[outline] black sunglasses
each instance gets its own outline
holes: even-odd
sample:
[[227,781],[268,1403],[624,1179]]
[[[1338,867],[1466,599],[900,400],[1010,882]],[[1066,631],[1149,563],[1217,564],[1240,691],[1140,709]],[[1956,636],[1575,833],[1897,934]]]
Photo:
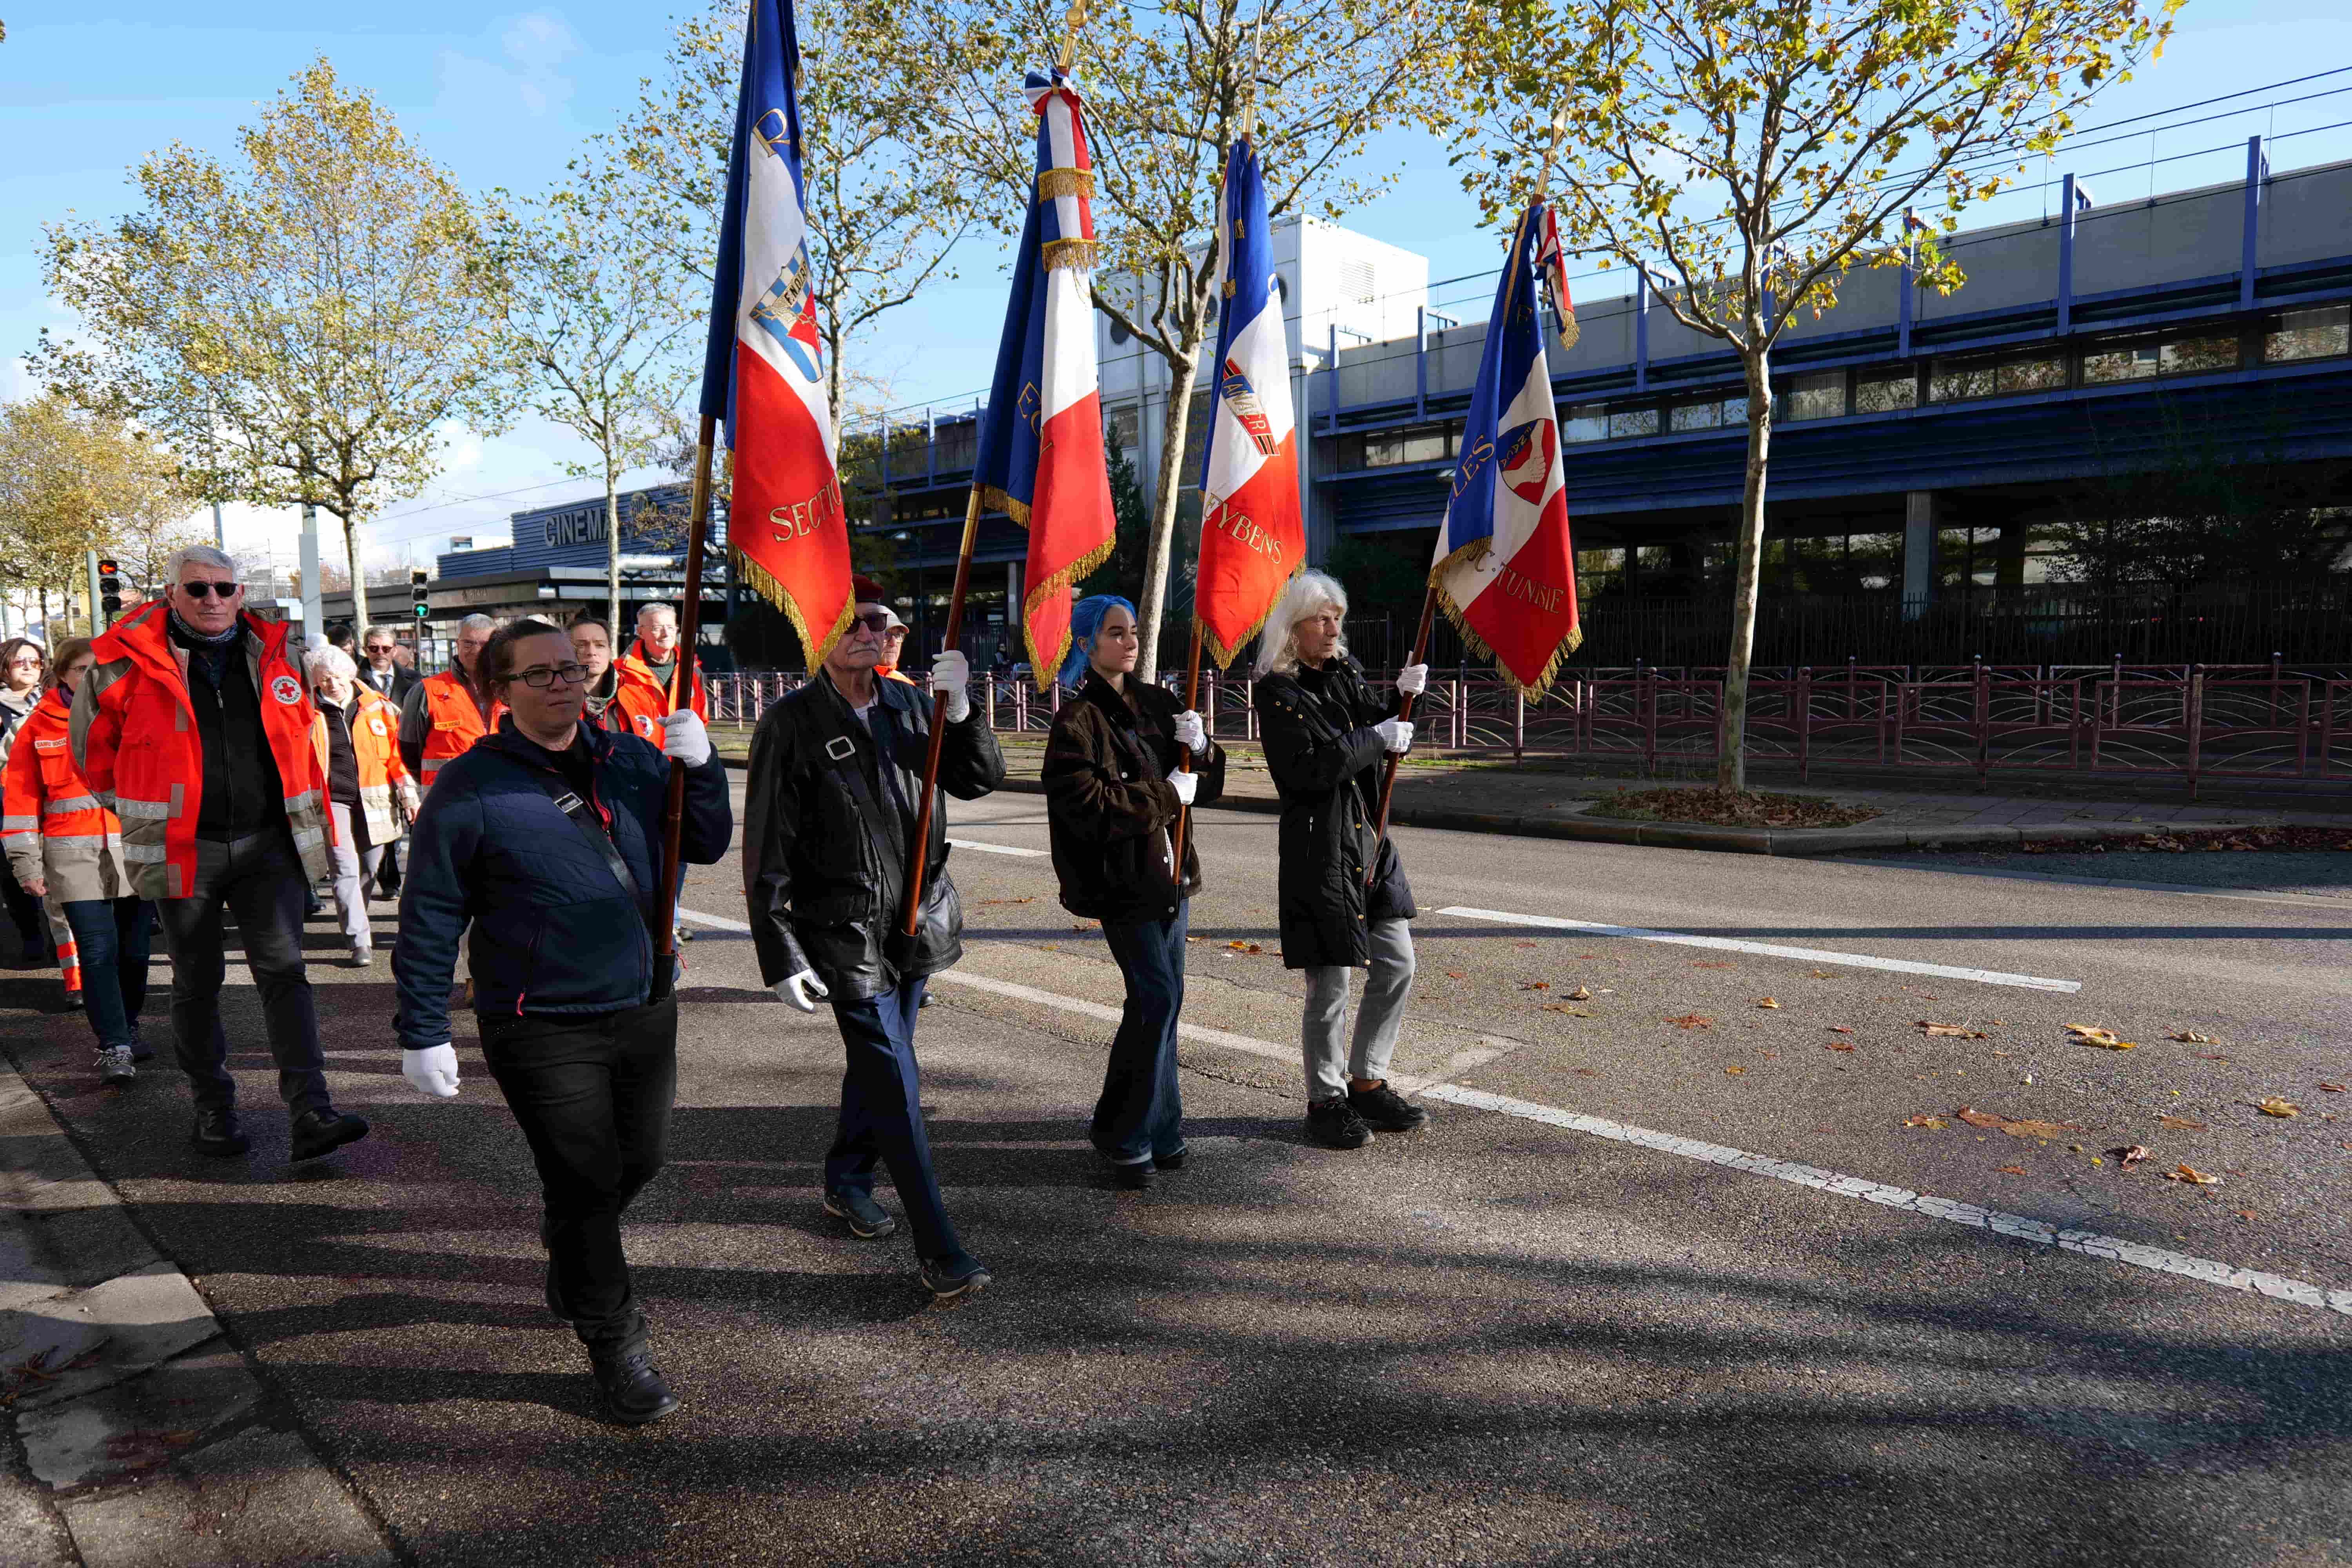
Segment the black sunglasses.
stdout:
[[205,581],[181,583],[178,587],[193,598],[201,599],[215,595],[224,599],[233,597],[241,591],[242,584],[234,583],[216,583]]
[[886,611],[854,616],[854,621],[867,631],[879,635],[889,629],[891,618],[889,613]]

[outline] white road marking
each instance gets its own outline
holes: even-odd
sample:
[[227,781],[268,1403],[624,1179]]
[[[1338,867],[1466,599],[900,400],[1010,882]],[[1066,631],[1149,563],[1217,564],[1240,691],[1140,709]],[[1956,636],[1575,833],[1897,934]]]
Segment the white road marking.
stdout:
[[2352,1315],[2352,1289],[2329,1290],[2306,1282],[2183,1254],[2086,1230],[2060,1227],[2047,1222],[1892,1186],[1858,1177],[1458,1086],[1442,1085],[1426,1090],[1427,1097],[1723,1166],[2072,1252]]
[[1696,935],[1467,907],[1448,907],[1435,911],[1441,915],[1485,921],[1511,925],[1559,930],[1894,972],[2062,993],[2079,992],[2080,982],[1723,938]]
[[[1433,1079],[1411,1079],[1399,1075],[1394,1080],[1405,1092],[1687,1158],[2090,1257],[2352,1315],[2352,1289],[2329,1290],[2307,1282],[2183,1254],[2086,1230],[2059,1227],[2050,1223],[1806,1165]],[[948,971],[932,978],[1116,1025],[1118,1009],[992,978]],[[1297,1048],[1200,1026],[1179,1024],[1181,1037],[1286,1063],[1299,1061]],[[1456,1053],[1441,1070],[1449,1079],[1516,1048],[1511,1041],[1481,1036],[1482,1044]],[[729,930],[750,931],[745,923],[681,909],[679,917]],[[1438,912],[1465,917],[1483,912],[1447,909]],[[1576,927],[1607,931],[1624,928]]]
[[961,838],[950,837],[947,841],[951,847],[1022,858],[1049,858],[1050,851]]

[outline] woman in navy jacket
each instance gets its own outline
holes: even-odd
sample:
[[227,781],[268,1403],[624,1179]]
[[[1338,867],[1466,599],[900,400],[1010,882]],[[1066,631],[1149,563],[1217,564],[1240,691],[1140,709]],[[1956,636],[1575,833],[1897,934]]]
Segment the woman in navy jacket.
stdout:
[[711,865],[726,854],[733,828],[726,778],[701,723],[689,710],[670,715],[662,746],[582,723],[587,677],[565,632],[531,618],[500,628],[479,656],[488,691],[509,708],[497,731],[442,768],[415,824],[394,962],[404,1074],[420,1091],[446,1098],[458,1091],[446,1004],[461,938],[471,925],[470,969],[484,1058],[528,1139],[544,1191],[548,1305],[585,1343],[608,1412],[626,1425],[660,1419],[678,1404],[651,1363],[646,1322],[635,1300],[619,1233],[623,1211],[661,1164],[676,1079],[675,960],[659,974],[653,943],[662,822],[671,757],[688,763],[681,858]]

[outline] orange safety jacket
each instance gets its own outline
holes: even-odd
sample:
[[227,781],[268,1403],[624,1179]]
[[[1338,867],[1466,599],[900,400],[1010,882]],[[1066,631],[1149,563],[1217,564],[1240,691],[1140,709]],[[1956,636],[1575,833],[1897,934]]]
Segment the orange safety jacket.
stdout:
[[119,819],[89,791],[70,752],[68,693],[54,688],[20,725],[0,788],[0,837],[18,881],[43,880],[47,887],[46,900],[54,908],[71,902],[120,898],[131,892],[130,879],[121,858]]
[[[187,685],[185,654],[168,640],[168,606],[157,601],[131,613],[93,644],[94,665],[84,677],[73,702],[70,728],[73,753],[93,795],[114,809],[121,823],[121,850],[136,895],[144,899],[185,898],[194,885],[196,829],[205,786],[202,743]],[[331,826],[326,807],[324,773],[310,743],[315,713],[289,638],[290,627],[244,612],[241,648],[257,695],[262,727],[279,776],[294,847],[313,880],[329,875]]]
[[[633,639],[627,652],[616,662],[625,669],[642,677],[661,694],[664,706],[661,716],[677,710],[668,702],[668,687],[655,677],[646,658],[643,638]],[[699,719],[708,720],[707,695],[698,660],[694,668],[688,705]]]
[[[402,836],[403,828],[394,806],[395,794],[411,783],[398,747],[399,712],[375,691],[354,679],[354,697],[345,709],[357,770],[362,809],[370,847],[388,845]],[[321,706],[313,723],[313,743],[321,777],[330,777],[328,716]]]
[[507,710],[504,703],[493,701],[487,721],[458,670],[454,668],[426,679],[421,684],[429,728],[424,741],[420,759],[423,787],[429,788],[443,765],[463,753],[495,729]]
[[615,677],[614,692],[601,713],[593,716],[591,722],[610,731],[635,733],[657,747],[663,744],[669,707],[665,690],[649,677],[617,660],[613,668]]

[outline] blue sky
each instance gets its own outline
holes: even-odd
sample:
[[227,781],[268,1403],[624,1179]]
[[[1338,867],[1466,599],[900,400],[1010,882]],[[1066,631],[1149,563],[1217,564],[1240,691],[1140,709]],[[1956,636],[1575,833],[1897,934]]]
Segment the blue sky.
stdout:
[[[578,139],[608,126],[658,64],[668,29],[667,10],[592,2],[502,13],[427,0],[385,10],[236,2],[214,13],[127,0],[66,6],[46,0],[29,11],[10,6],[0,60],[0,397],[31,391],[17,361],[44,326],[70,331],[70,321],[43,294],[37,264],[41,225],[68,216],[110,217],[132,200],[125,172],[150,150],[173,140],[226,153],[238,126],[315,54],[327,54],[347,82],[375,92],[425,146],[471,187],[535,188],[558,173]],[[2113,92],[2088,120],[2105,122],[2352,63],[2352,18],[2339,3],[2191,0],[2168,58]],[[530,426],[489,440],[457,436],[442,479],[424,496],[395,505],[370,533],[383,558],[427,560],[453,534],[502,537],[508,511],[593,489],[562,478],[563,461],[586,455],[561,430]],[[961,256],[961,277],[887,319],[865,351],[906,404],[965,402],[986,377],[1003,301],[999,255],[977,246]],[[1436,299],[1483,311],[1497,252],[1430,138],[1400,132],[1377,143],[1370,156],[1404,174],[1399,189],[1349,216],[1351,226],[1430,256],[1433,279],[1473,275]],[[2314,102],[2261,110],[2060,159],[2084,174],[2352,119],[2352,91]],[[2158,190],[2234,177],[2243,160],[2225,153],[2158,163]],[[2276,169],[2352,155],[2352,133],[2337,129],[2290,139],[2273,154]],[[291,521],[236,510],[230,542],[293,554]],[[1981,212],[1981,220],[2033,216],[2042,195],[2030,187]],[[2146,190],[2149,174],[2126,168],[2098,182],[2103,202]],[[1613,285],[1586,283],[1580,296],[1616,292]]]

